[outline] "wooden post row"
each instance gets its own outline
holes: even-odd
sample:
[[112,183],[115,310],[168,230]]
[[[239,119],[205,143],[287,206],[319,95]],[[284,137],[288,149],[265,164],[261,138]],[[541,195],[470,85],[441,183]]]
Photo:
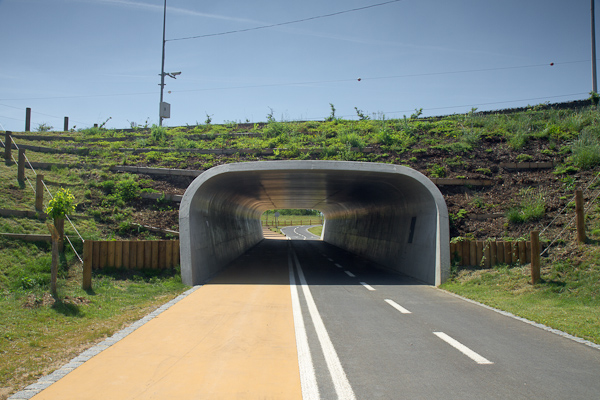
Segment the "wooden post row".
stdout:
[[450,248],[452,259],[457,257],[461,266],[482,266],[489,268],[502,263],[508,264],[519,263],[523,265],[531,262],[533,253],[531,241],[512,242],[496,241],[485,242],[487,241],[464,240],[456,243],[451,243]]
[[107,267],[115,268],[138,269],[148,268],[159,269],[172,268],[179,263],[179,240],[170,240],[168,241],[86,241],[84,244],[84,270],[85,272],[89,265],[89,269],[99,269]]

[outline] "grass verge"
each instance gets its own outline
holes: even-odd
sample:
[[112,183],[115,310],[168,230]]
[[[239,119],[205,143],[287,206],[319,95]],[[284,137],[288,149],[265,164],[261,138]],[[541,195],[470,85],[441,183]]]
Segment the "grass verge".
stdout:
[[60,268],[58,294],[56,300],[50,296],[47,285],[51,259],[46,244],[26,244],[24,251],[29,255],[29,259],[12,259],[20,268],[3,268],[4,281],[0,283],[2,294],[0,298],[0,351],[3,361],[0,366],[0,400],[5,398],[61,366],[81,352],[147,314],[182,293],[187,287],[182,284],[178,271],[148,271],[142,272],[104,271],[93,275],[93,290],[85,291],[81,290],[81,267],[76,265],[66,268],[64,264]]
[[439,287],[465,297],[565,332],[600,345],[600,248],[596,239],[590,244],[577,246],[573,245],[558,249],[552,259],[546,260],[542,270],[542,280],[534,286],[530,282],[530,266],[517,267],[502,265],[493,269],[481,270],[467,269],[458,271],[452,279]]

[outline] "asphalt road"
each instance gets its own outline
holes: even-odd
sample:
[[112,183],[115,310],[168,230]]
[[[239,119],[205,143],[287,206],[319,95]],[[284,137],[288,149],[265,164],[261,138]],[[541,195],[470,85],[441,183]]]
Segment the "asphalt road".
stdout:
[[[222,399],[227,398],[270,399],[482,399],[600,399],[600,350],[541,329],[405,277],[370,266],[366,261],[319,240],[284,240],[281,235],[273,235],[248,251],[210,281],[156,317],[86,361],[33,398],[37,400],[74,399]],[[24,393],[19,399],[31,398],[31,392]],[[43,379],[37,386],[46,388]]]
[[304,225],[300,226],[293,226],[281,228],[282,233],[284,233],[288,239],[295,240],[320,240],[320,237],[309,232],[308,229],[320,225]]
[[[300,266],[316,306],[355,398],[362,399],[600,399],[600,350],[582,344],[498,313],[410,279],[385,271],[368,268],[367,264],[356,257],[326,243],[313,241],[287,241],[298,258],[292,256],[296,276]],[[324,350],[309,311],[306,297],[299,296],[321,399],[336,398],[336,387],[327,364]]]

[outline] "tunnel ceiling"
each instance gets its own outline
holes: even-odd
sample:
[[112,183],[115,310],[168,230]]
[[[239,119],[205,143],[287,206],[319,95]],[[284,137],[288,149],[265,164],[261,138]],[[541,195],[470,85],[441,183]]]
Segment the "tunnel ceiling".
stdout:
[[[403,203],[415,197],[416,193],[422,194],[424,190],[422,183],[409,175],[395,173],[398,166],[379,164],[378,171],[365,170],[366,164],[372,168],[374,164],[337,162],[316,164],[309,162],[277,162],[279,169],[255,168],[249,171],[238,170],[220,174],[212,179],[208,179],[203,186],[203,190],[211,192],[216,201],[234,204],[261,212],[271,209],[294,208],[320,210],[326,214],[353,208],[374,208],[384,205]],[[274,164],[267,162],[255,163],[267,167]],[[317,170],[316,165],[322,166]],[[305,168],[312,165],[314,168]],[[323,166],[330,167],[324,170]]]

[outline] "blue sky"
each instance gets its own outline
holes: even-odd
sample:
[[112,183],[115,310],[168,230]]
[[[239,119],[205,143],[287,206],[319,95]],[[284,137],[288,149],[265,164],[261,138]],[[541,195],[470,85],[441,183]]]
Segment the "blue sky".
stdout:
[[[591,87],[590,0],[537,0],[407,0],[305,22],[238,33],[184,40],[174,39],[246,29],[329,14],[384,2],[386,0],[262,0],[250,1],[228,0],[213,1],[167,0],[167,11],[165,72],[183,72],[176,80],[166,77],[165,100],[171,104],[171,118],[163,121],[167,126],[203,123],[209,114],[214,122],[264,122],[271,109],[276,120],[321,120],[330,115],[330,102],[335,105],[337,117],[356,118],[355,107],[371,115],[399,118],[423,107],[423,116],[467,112],[473,107],[484,110],[587,98]],[[32,108],[32,130],[42,123],[62,129],[64,115],[79,129],[109,120],[106,127],[127,129],[131,124],[158,123],[163,11],[163,0],[0,0],[0,129],[23,131],[26,106]]]

